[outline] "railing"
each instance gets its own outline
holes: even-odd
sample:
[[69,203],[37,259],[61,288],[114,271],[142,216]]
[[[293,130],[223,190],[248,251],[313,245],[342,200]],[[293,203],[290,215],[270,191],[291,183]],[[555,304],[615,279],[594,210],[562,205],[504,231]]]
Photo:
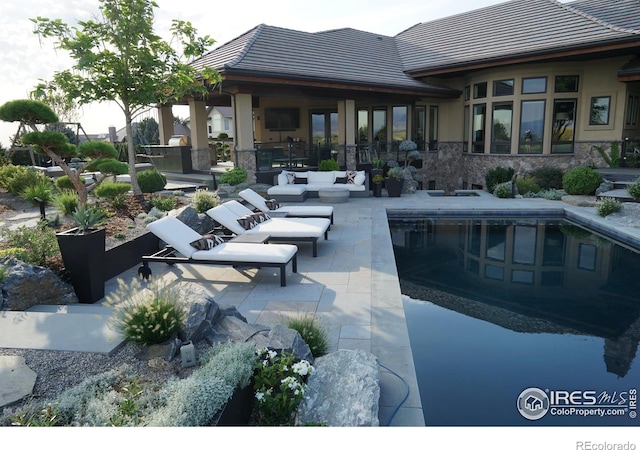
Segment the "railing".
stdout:
[[345,146],[333,144],[326,145],[318,144],[311,144],[304,142],[270,142],[255,145],[256,151],[256,165],[258,172],[265,172],[284,169],[301,169],[312,170],[317,169],[321,161],[332,158],[336,160],[341,167],[345,165],[346,157]]

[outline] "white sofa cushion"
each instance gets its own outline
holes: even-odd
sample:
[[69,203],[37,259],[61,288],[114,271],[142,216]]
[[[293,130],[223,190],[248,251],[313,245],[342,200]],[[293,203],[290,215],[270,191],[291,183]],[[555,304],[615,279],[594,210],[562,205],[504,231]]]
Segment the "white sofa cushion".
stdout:
[[308,190],[308,184],[288,184],[284,185],[273,186],[268,188],[267,192],[270,196],[275,195],[301,195]]
[[308,180],[308,184],[324,183],[333,184],[335,181],[335,172],[331,171],[320,171],[316,172],[314,171],[310,171],[307,178]]

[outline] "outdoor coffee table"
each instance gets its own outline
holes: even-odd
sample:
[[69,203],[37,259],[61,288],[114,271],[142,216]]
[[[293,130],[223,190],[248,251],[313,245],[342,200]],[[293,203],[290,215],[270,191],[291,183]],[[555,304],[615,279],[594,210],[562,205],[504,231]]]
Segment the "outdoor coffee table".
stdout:
[[321,202],[328,203],[342,203],[347,201],[349,197],[350,193],[348,188],[334,187],[327,188],[322,188],[318,190],[318,196]]

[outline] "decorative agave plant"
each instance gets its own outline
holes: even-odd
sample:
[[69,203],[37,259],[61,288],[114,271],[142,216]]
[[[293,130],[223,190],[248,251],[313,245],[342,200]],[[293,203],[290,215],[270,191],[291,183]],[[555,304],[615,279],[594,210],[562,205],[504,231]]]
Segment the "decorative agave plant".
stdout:
[[103,221],[106,217],[105,213],[99,207],[88,207],[86,205],[79,205],[71,215],[71,217],[76,223],[78,227],[77,233],[82,234],[95,229],[98,224]]

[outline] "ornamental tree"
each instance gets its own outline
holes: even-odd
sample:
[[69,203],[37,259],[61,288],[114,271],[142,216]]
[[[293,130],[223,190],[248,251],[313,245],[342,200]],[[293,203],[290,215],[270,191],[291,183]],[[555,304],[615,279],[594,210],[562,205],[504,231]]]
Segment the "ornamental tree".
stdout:
[[135,174],[135,154],[132,130],[132,120],[150,105],[169,104],[184,97],[204,95],[207,91],[206,83],[217,83],[221,78],[214,69],[206,69],[199,73],[188,64],[203,55],[215,41],[208,36],[199,37],[190,22],[173,20],[171,28],[172,40],[170,44],[153,32],[154,9],[158,5],[152,0],[100,0],[100,16],[95,20],[79,21],[76,26],[70,26],[57,19],[53,20],[40,17],[31,20],[35,23],[35,33],[41,37],[55,39],[57,48],[68,51],[76,62],[72,69],[55,73],[53,83],[81,105],[93,102],[114,101],[124,113],[128,148],[129,171],[134,194],[142,195]]

